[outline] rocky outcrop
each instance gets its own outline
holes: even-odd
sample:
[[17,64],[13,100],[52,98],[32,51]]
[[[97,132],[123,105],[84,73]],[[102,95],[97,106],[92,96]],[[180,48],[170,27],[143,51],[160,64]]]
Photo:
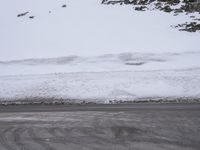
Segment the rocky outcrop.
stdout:
[[26,13],[21,13],[17,15],[17,17],[21,17],[26,15],[30,12],[24,12]]
[[195,32],[199,30],[200,32],[200,23],[194,22],[186,23],[188,22],[185,23],[176,25],[176,26],[173,27],[178,28],[182,28],[178,30],[182,31]]
[[[200,3],[197,2],[197,0],[182,0],[184,1],[176,0],[103,0],[102,3],[103,4],[108,4],[106,5],[112,4],[129,5],[133,5],[134,9],[137,11],[144,11],[159,9],[157,10],[163,11],[167,13],[174,13],[174,16],[178,16],[181,13],[186,13],[186,15],[190,13],[198,12],[200,15]],[[192,19],[194,20],[189,23],[183,23],[181,26],[180,24],[173,27],[177,28],[181,28],[180,31],[184,31],[193,32],[200,31],[199,25],[200,17],[199,18],[195,16],[190,17],[190,21],[192,17]],[[151,4],[151,8],[147,7]],[[181,2],[181,6],[180,4]],[[153,5],[153,9],[152,8]]]

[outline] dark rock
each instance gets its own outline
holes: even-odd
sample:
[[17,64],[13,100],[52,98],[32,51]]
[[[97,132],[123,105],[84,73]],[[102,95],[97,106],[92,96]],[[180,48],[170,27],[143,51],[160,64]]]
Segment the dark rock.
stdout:
[[126,62],[125,65],[131,65],[136,66],[140,66],[145,64],[145,62]]
[[24,12],[26,13],[21,13],[17,15],[17,17],[21,17],[26,15],[30,12]]
[[164,6],[161,10],[163,10],[165,12],[169,12],[173,11],[169,5]]
[[103,4],[108,0],[102,0],[101,4]]
[[65,4],[61,6],[64,8],[68,6]]
[[200,23],[194,22],[190,22],[192,23],[185,23],[181,26],[185,27],[182,29],[180,29],[180,31],[184,31],[193,32],[200,31]]
[[200,21],[200,19],[196,18],[192,20],[199,21]]
[[33,19],[34,19],[34,16],[31,16],[28,18]]
[[141,6],[139,7],[135,7],[135,10],[138,11],[145,11],[146,6],[145,8],[145,6]]
[[200,3],[186,3],[185,5],[181,7],[183,9],[187,12],[200,12]]
[[169,3],[167,4],[175,5],[181,2],[179,1],[181,0],[157,0],[157,1],[162,2]]
[[195,18],[195,16],[190,16],[190,18]]
[[148,4],[148,0],[139,0],[138,3],[140,5],[147,5]]
[[177,3],[176,4],[180,3],[180,0],[173,0],[173,3]]
[[157,9],[161,9],[162,8],[162,4],[163,3],[159,2],[155,4],[155,6]]
[[133,4],[134,2],[135,1],[125,0],[124,0],[124,4]]
[[157,0],[149,0],[149,3],[151,3]]
[[174,13],[182,13],[184,11],[180,9],[176,9],[175,8]]
[[187,4],[196,2],[196,0],[183,0],[183,2]]

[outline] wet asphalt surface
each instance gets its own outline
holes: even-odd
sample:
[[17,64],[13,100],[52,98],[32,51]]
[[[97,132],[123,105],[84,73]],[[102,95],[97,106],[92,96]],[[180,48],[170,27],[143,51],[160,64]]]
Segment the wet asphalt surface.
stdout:
[[121,105],[38,105],[0,106],[0,150],[200,150],[200,104],[125,104]]

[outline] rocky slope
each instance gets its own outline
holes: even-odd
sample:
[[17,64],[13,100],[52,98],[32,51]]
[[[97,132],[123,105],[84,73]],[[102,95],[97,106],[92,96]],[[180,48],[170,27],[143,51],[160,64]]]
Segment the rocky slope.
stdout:
[[168,13],[173,13],[175,17],[176,16],[177,16],[184,13],[184,14],[189,16],[190,20],[189,22],[181,23],[177,25],[173,25],[172,27],[177,28],[181,31],[195,32],[200,30],[200,3],[196,2],[196,0],[182,0],[184,1],[178,0],[103,0],[101,4],[105,4],[110,5],[110,4],[114,5],[118,4],[119,5],[133,5],[133,8],[137,11],[146,11],[159,10]]

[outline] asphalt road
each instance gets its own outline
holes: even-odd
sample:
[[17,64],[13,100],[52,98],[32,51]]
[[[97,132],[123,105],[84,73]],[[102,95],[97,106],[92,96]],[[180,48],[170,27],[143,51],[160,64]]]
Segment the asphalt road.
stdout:
[[0,150],[200,150],[200,104],[125,104],[121,105],[38,105],[0,106]]

